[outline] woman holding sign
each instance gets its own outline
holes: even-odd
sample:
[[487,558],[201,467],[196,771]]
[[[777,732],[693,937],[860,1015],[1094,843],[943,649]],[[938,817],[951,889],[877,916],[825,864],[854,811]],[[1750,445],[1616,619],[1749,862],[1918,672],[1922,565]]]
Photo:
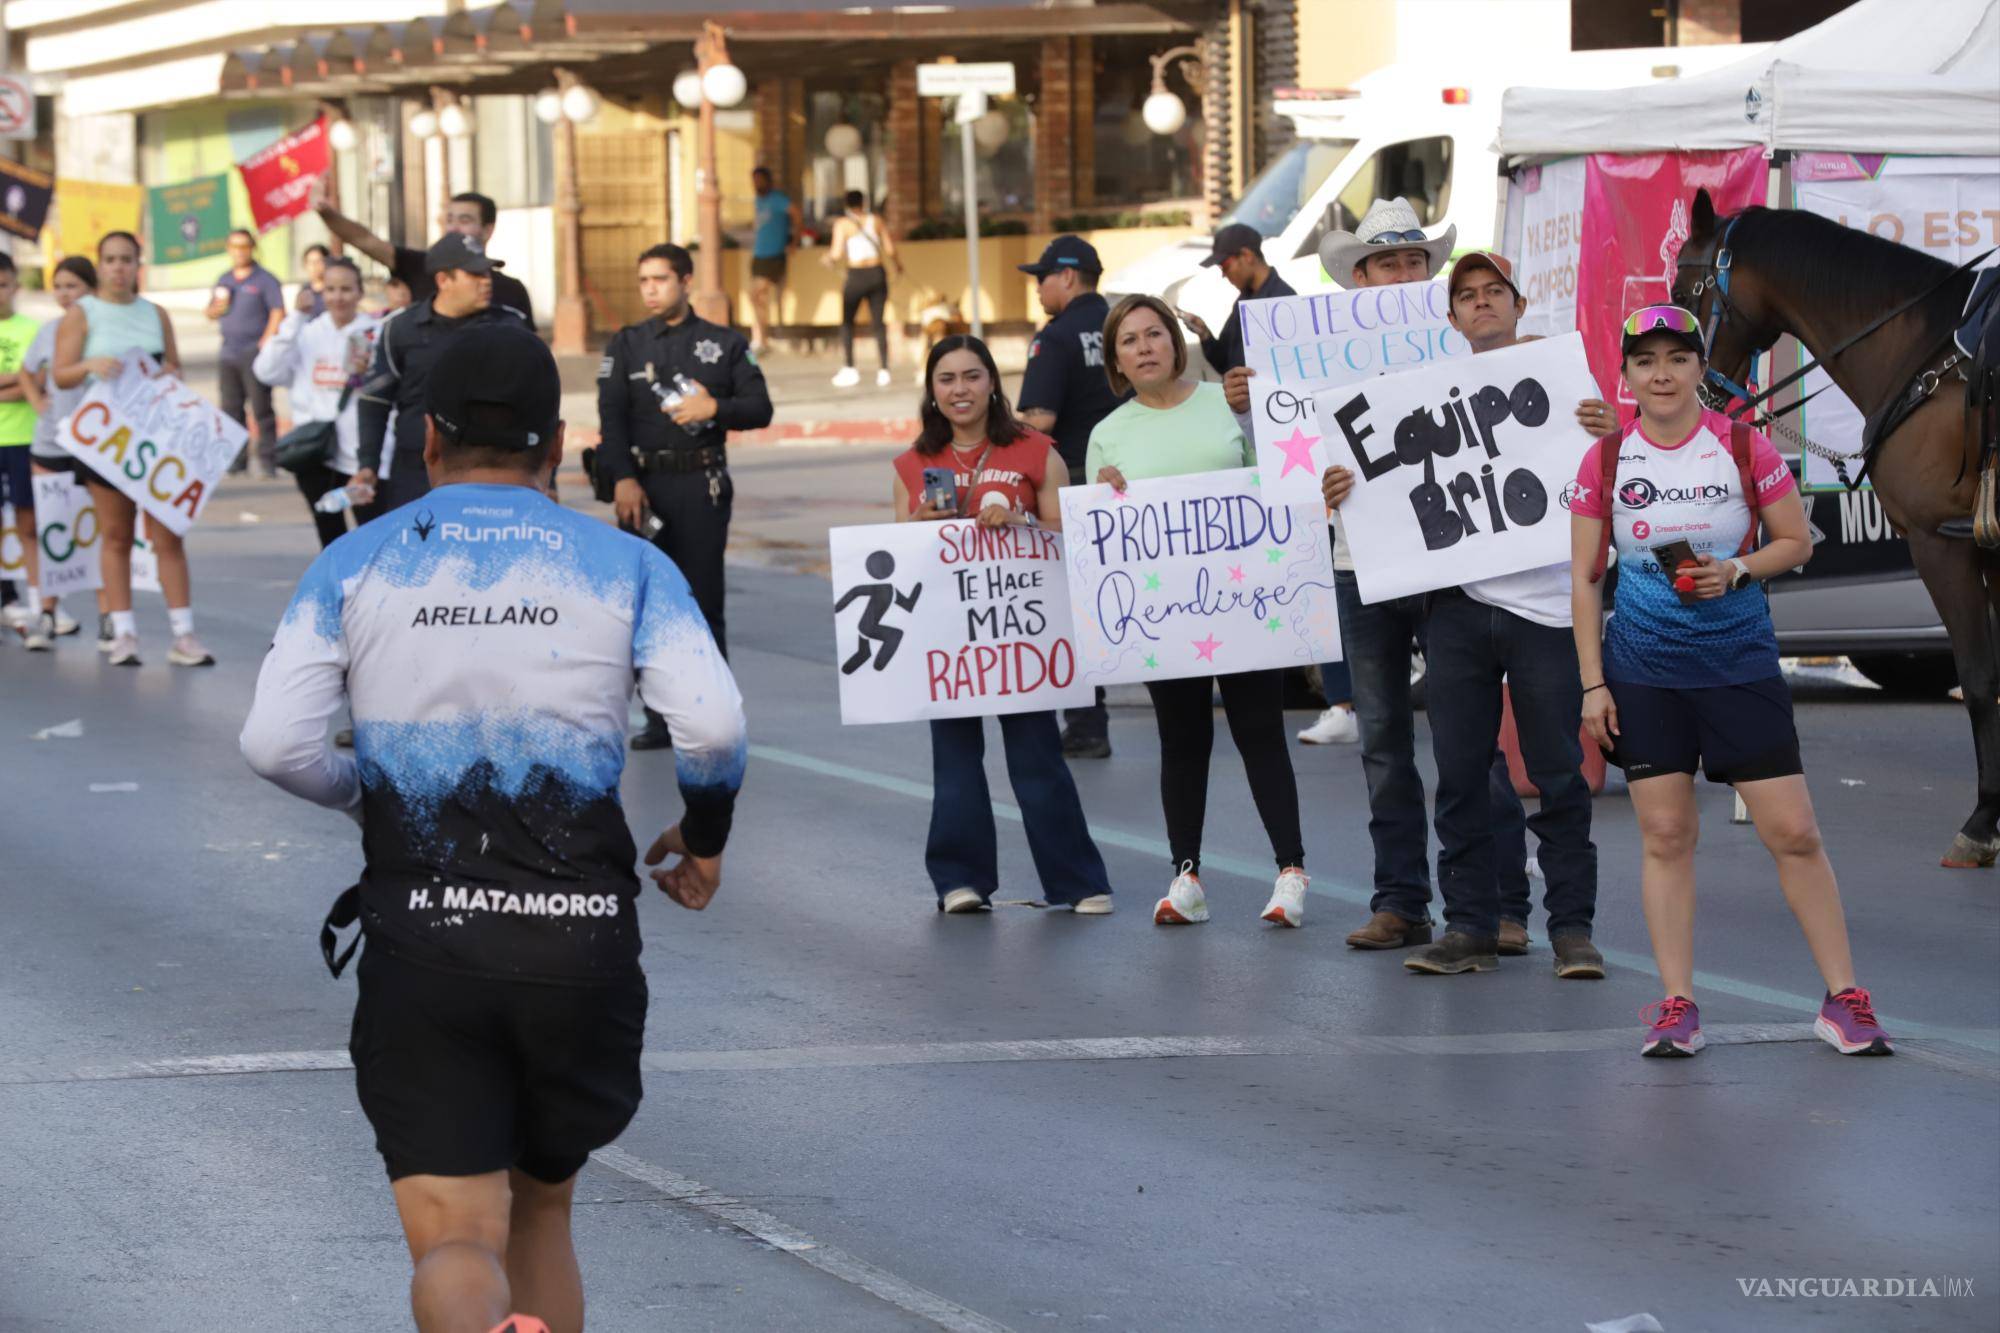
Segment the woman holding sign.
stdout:
[[[957,334],[935,343],[927,359],[920,437],[894,464],[893,502],[898,521],[934,522],[975,516],[987,528],[1029,524],[1060,528],[1059,490],[1068,477],[1049,438],[1019,423],[1000,390],[998,373],[988,347],[977,338]],[[1046,900],[1086,915],[1110,914],[1113,907],[1107,872],[1089,832],[1062,748],[1055,713],[1046,711],[999,715],[1009,776]],[[982,912],[998,887],[997,838],[984,767],[983,717],[931,719],[934,793],[925,860],[943,913]]]
[[[1244,762],[1253,797],[1280,870],[1261,919],[1289,927],[1302,925],[1306,875],[1295,779],[1284,733],[1282,672],[1274,669],[1146,683],[1154,705],[1161,748],[1161,797],[1176,876],[1153,914],[1157,925],[1206,922],[1209,913],[1198,874],[1214,728],[1212,691],[1219,686],[1231,735]],[[1086,458],[1085,475],[1122,493],[1129,481],[1235,469],[1255,465],[1254,449],[1217,384],[1184,380],[1189,355],[1175,316],[1158,298],[1136,294],[1118,302],[1105,324],[1106,371],[1113,391],[1122,396],[1129,387],[1135,396],[1102,420],[1092,432]]]
[[[61,314],[41,325],[23,360],[22,393],[36,411],[36,424],[30,447],[30,461],[35,475],[70,475],[81,485],[87,476],[79,462],[56,442],[56,427],[66,418],[83,392],[81,387],[66,390],[54,388],[49,376]],[[60,311],[68,312],[79,298],[96,290],[96,269],[88,257],[73,254],[58,262],[51,286]],[[76,633],[77,623],[62,614],[56,597],[44,595],[40,610],[43,618],[34,637],[49,645],[56,636]],[[100,610],[101,629],[109,626]]]
[[[58,325],[52,375],[57,389],[73,389],[120,373],[125,355],[135,349],[153,357],[166,373],[179,374],[178,348],[170,318],[162,308],[138,295],[140,245],[128,231],[107,232],[98,245],[99,292],[79,297]],[[131,587],[131,558],[138,513],[135,503],[87,464],[80,464],[103,528],[101,572],[113,637],[108,659],[114,666],[140,665]],[[209,666],[215,661],[194,634],[190,574],[183,538],[149,516],[146,536],[156,552],[173,638],[167,658],[175,666]]]
[[[1651,306],[1635,312],[1624,324],[1620,369],[1640,413],[1629,429],[1590,446],[1571,494],[1573,615],[1586,729],[1626,772],[1643,842],[1642,899],[1665,997],[1648,1008],[1644,1056],[1692,1056],[1704,1046],[1693,990],[1694,853],[1699,826],[1693,774],[1735,786],[1777,867],[1779,882],[1825,982],[1826,996],[1814,1031],[1846,1055],[1893,1053],[1867,991],[1856,985],[1841,901],[1803,776],[1798,739],[1762,581],[1804,563],[1813,551],[1804,510],[1786,464],[1761,434],[1703,407],[1696,393],[1706,368],[1696,315],[1678,306]],[[1620,553],[1615,615],[1604,625],[1600,584],[1608,546]]]

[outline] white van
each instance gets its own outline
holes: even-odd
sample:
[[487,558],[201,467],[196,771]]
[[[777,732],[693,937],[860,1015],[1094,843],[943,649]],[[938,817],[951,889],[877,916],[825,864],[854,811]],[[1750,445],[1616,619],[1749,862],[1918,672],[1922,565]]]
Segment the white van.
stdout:
[[[1530,77],[1536,84],[1579,88],[1611,88],[1708,71],[1762,48],[1729,45],[1584,52],[1562,55],[1543,68],[1511,71],[1506,78],[1453,78],[1445,64],[1393,64],[1362,78],[1352,90],[1281,92],[1274,109],[1293,123],[1297,140],[1258,175],[1232,209],[1214,224],[1248,223],[1265,236],[1264,256],[1296,291],[1328,284],[1318,262],[1319,241],[1328,230],[1353,230],[1374,199],[1402,195],[1412,203],[1428,231],[1455,224],[1458,249],[1491,248],[1498,234],[1499,166],[1494,151],[1505,88]],[[1192,312],[1219,331],[1238,295],[1216,270],[1199,267],[1211,247],[1204,237],[1165,248],[1106,277],[1102,287],[1112,300],[1138,291],[1155,295]]]

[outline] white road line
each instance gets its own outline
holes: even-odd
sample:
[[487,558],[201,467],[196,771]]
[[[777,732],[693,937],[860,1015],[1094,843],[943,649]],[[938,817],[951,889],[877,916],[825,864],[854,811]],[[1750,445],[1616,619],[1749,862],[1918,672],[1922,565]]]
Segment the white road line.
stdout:
[[[1128,1036],[714,1050],[654,1050],[641,1055],[642,1070],[655,1073],[768,1072],[814,1069],[903,1067],[946,1064],[1247,1057],[1461,1056],[1588,1052],[1637,1046],[1638,1027],[1604,1029],[1393,1035],[1292,1033],[1255,1036]],[[70,1069],[28,1065],[0,1066],[0,1086],[350,1070],[352,1065],[344,1049],[167,1058]],[[1803,1023],[1708,1025],[1703,1032],[1711,1044],[1726,1045],[1810,1042],[1817,1039]],[[1897,1049],[1922,1063],[1971,1077],[2000,1082],[2000,1063],[1906,1039]]]
[[823,1244],[766,1213],[665,1168],[649,1163],[613,1146],[592,1154],[593,1162],[661,1191],[673,1202],[725,1223],[834,1277],[858,1287],[884,1301],[954,1333],[1011,1333],[1008,1327],[831,1245]]

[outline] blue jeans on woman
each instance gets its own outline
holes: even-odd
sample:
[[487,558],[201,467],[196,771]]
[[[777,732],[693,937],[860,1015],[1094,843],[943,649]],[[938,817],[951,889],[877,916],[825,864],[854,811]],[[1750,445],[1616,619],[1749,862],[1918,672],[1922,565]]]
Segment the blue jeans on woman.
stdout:
[[[1090,835],[1072,776],[1063,754],[1055,713],[1033,712],[998,716],[1010,783],[1022,816],[1030,851],[1047,903],[1064,905],[1111,892],[1104,863]],[[932,719],[933,801],[925,860],[939,899],[955,888],[971,888],[987,899],[998,889],[997,834],[984,763],[984,717]]]

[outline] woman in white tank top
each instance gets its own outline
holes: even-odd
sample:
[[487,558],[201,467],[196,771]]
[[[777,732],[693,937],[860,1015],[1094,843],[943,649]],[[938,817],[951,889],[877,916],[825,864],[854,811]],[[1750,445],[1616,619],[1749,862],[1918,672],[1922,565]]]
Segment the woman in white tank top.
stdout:
[[854,366],[853,346],[856,317],[864,303],[869,307],[875,330],[879,359],[877,385],[890,384],[887,330],[888,281],[885,265],[893,265],[899,277],[903,269],[892,239],[878,217],[870,211],[865,194],[850,190],[845,197],[847,213],[836,221],[825,261],[830,267],[843,262],[847,270],[842,295],[841,341],[844,365],[832,380],[836,387],[850,387],[859,383],[859,375]]

